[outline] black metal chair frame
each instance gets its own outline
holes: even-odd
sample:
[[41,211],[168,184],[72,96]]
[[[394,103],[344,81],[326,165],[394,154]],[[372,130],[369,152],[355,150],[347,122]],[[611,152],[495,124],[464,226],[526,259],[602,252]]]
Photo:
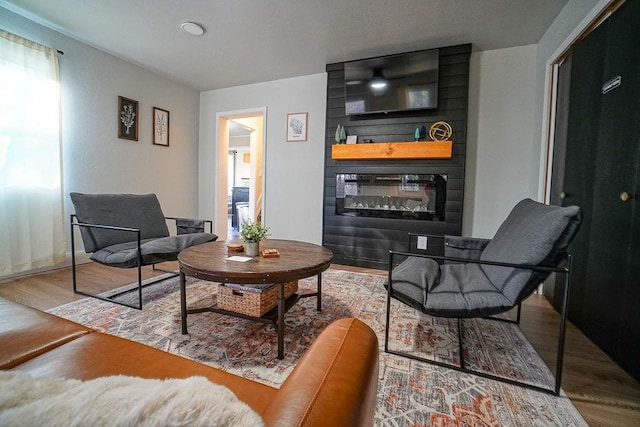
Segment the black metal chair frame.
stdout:
[[[150,264],[143,264],[141,255],[141,229],[134,228],[84,223],[78,222],[75,214],[70,214],[71,249],[73,293],[82,295],[140,310],[142,310],[142,289],[179,275],[180,272],[156,268],[155,263],[150,265],[152,265],[153,270],[164,272],[170,275],[163,275],[156,279],[143,283],[142,276],[142,267]],[[121,291],[106,297],[98,294],[94,294],[84,291],[78,289],[75,250],[75,245],[74,226],[79,229],[83,227],[90,228],[96,228],[123,231],[135,233],[137,243],[137,287]],[[131,304],[121,301],[115,299],[116,297],[136,291],[138,292],[138,305]],[[209,225],[210,232],[212,232],[212,220],[205,220],[204,223]],[[166,220],[176,220],[176,217],[165,217]]]
[[[572,259],[570,254],[566,252],[562,255],[564,259],[559,267],[541,266],[466,259],[460,258],[395,251],[391,250],[389,258],[385,336],[385,352],[396,355],[459,371],[502,382],[558,396],[560,392],[568,310],[569,294],[571,279],[571,273]],[[421,357],[395,350],[389,349],[389,335],[391,300],[393,296],[392,281],[392,272],[394,265],[394,256],[430,258],[440,262],[448,261],[453,262],[512,267],[540,272],[564,274],[564,284],[557,350],[554,388],[550,389],[471,369],[465,367],[463,353],[463,346],[462,319],[458,318],[458,331],[460,366],[453,365]],[[516,321],[491,317],[484,317],[493,320],[520,323],[520,304],[518,304],[517,317]]]

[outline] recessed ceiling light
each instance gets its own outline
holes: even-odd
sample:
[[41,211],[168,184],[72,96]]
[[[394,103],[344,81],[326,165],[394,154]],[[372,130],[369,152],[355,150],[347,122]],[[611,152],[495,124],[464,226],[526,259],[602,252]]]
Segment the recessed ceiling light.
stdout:
[[181,24],[181,26],[182,30],[187,33],[191,35],[198,36],[203,35],[205,31],[203,27],[200,25],[196,23],[192,22],[185,22]]

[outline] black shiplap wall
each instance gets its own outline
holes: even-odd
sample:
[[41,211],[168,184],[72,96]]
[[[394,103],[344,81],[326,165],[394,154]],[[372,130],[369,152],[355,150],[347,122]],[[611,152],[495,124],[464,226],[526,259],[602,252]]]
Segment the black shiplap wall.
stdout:
[[[323,245],[333,251],[335,263],[385,269],[388,265],[388,250],[408,250],[408,232],[438,234],[460,235],[462,222],[469,76],[469,64],[471,44],[440,48],[438,109],[415,112],[402,112],[351,117],[345,115],[344,102],[344,63],[327,64],[326,70],[328,74],[325,155],[323,232]],[[422,174],[439,173],[448,175],[445,222],[404,220],[339,216],[335,216],[335,190],[336,176],[340,173],[361,173]],[[332,160],[330,147],[335,143],[334,136],[337,125],[342,123],[348,135],[358,135],[358,141],[369,138],[377,142],[412,141],[415,128],[424,125],[428,129],[435,121],[447,121],[453,127],[453,158],[444,160]]]

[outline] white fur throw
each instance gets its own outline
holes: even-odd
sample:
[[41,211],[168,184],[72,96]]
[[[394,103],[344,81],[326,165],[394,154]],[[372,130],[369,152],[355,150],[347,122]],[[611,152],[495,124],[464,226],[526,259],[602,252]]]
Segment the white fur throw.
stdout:
[[27,374],[14,371],[0,371],[0,425],[7,426],[153,426],[263,426],[262,420],[249,406],[242,402],[227,388],[213,383],[202,377],[160,380],[121,376],[104,377],[86,381],[58,378],[34,378]]

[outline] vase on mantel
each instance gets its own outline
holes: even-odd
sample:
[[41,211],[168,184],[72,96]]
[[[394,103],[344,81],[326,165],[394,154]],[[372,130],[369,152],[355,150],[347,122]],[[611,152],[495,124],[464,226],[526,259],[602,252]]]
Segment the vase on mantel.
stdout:
[[246,256],[252,256],[250,257],[258,256],[259,254],[259,242],[245,242],[244,245],[244,251]]

